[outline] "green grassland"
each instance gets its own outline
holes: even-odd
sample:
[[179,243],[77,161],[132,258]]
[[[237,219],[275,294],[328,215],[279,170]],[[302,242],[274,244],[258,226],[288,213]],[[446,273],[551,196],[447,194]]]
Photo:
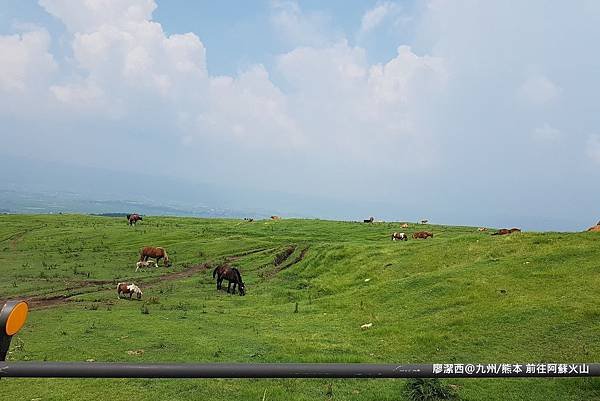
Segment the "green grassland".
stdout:
[[[400,223],[369,224],[315,220],[254,221],[163,217],[148,217],[134,229],[124,219],[75,215],[35,216],[0,216],[0,299],[25,297],[36,300],[26,326],[13,340],[10,360],[166,362],[367,362],[379,363],[482,362],[600,362],[600,309],[600,233],[525,233],[494,237],[470,227],[426,225],[434,239],[391,242],[390,232],[423,230],[419,224],[400,230]],[[405,400],[404,380],[139,380],[3,379],[0,383],[1,400],[204,400]],[[593,379],[448,379],[463,400],[600,400],[600,381]],[[247,289],[246,297],[217,292],[210,267],[227,259],[241,270]],[[142,245],[165,246],[174,266],[133,272]],[[114,282],[130,280],[145,291],[142,301],[117,300]],[[360,329],[364,323],[374,323],[370,329]],[[286,259],[275,266],[275,258]],[[44,307],[44,299],[55,300]]]

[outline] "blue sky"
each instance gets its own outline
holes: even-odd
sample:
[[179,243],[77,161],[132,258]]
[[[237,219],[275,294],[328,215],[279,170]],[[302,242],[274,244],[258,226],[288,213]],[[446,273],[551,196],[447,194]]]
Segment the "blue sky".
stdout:
[[[600,219],[600,109],[600,55],[593,50],[600,33],[600,5],[590,0],[568,2],[444,0],[408,1],[204,1],[102,0],[79,2],[65,0],[3,1],[0,10],[0,118],[2,123],[0,155],[23,166],[62,164],[82,172],[87,168],[151,176],[183,183],[181,191],[155,192],[156,201],[190,199],[185,186],[217,185],[224,188],[222,202],[310,215],[355,219],[367,214],[395,220],[424,218],[447,223],[572,230],[585,228]],[[112,193],[109,187],[92,185],[99,195]],[[53,178],[55,186],[65,186],[70,177]],[[0,176],[0,188],[8,185],[9,175]]]
[[[158,7],[153,17],[160,22],[167,33],[193,32],[199,35],[210,51],[207,59],[209,71],[214,74],[225,74],[232,75],[257,62],[272,66],[277,55],[293,49],[299,43],[280,35],[270,20],[278,2],[270,1],[240,1],[230,0],[218,2],[204,1],[191,3],[188,1],[176,0],[174,1],[157,1]],[[395,56],[398,43],[410,41],[412,33],[409,22],[399,27],[382,27],[376,35],[360,37],[360,26],[363,15],[378,4],[387,4],[363,0],[350,2],[338,0],[325,2],[312,0],[298,3],[305,15],[322,19],[321,31],[326,35],[345,37],[352,44],[367,44],[366,49],[370,62],[383,62]],[[415,12],[418,6],[414,1],[387,2],[396,5],[406,13]]]

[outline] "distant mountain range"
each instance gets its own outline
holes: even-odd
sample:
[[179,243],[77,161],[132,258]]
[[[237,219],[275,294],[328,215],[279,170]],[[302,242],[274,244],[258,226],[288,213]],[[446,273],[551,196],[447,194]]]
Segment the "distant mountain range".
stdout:
[[[277,190],[194,180],[168,176],[162,177],[124,171],[29,159],[0,153],[0,213],[85,213],[94,214],[135,212],[147,215],[160,215],[239,218],[244,217],[260,218],[275,215],[286,217],[313,218],[340,220],[361,220],[370,216],[389,221],[417,221],[424,218],[435,224],[465,225],[495,227],[517,227],[529,230],[579,231],[587,228],[598,220],[598,215],[584,212],[575,213],[571,210],[538,211],[522,214],[513,211],[509,204],[502,208],[472,210],[464,206],[457,208],[456,204],[463,201],[459,190],[451,192],[440,189],[438,195],[447,201],[441,204],[408,188],[404,197],[383,197],[379,200],[367,200],[350,197],[328,197],[310,194],[293,193],[294,187],[285,181]],[[595,199],[582,197],[578,202],[581,210],[595,210]],[[471,206],[486,199],[479,194],[469,201]]]
[[0,153],[0,209],[5,213],[110,213],[137,212],[142,214],[215,217],[263,217],[273,215],[308,218],[315,217],[325,217],[335,219],[344,219],[355,214],[359,216],[380,208],[375,205],[361,204],[365,211],[356,213],[356,205],[350,202],[286,192],[285,188],[277,191],[243,186],[234,186],[197,181],[181,178],[152,176],[139,173],[76,165],[62,162],[35,160]]
[[252,217],[258,218],[267,217],[264,213],[248,210],[244,211],[224,208],[214,208],[203,206],[177,204],[169,204],[165,205],[129,200],[107,200],[91,199],[78,193],[56,192],[28,192],[0,189],[0,213],[38,214],[59,213],[76,213],[110,215],[108,214],[122,215],[134,212],[146,215],[162,215],[208,217],[229,217],[233,218]]

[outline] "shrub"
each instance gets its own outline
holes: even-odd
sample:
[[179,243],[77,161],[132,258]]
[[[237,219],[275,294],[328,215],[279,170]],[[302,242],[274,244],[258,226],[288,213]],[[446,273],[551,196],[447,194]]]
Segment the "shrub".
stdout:
[[408,398],[413,401],[430,401],[453,400],[458,400],[459,398],[454,388],[442,382],[438,379],[430,379],[418,378],[416,379],[407,379],[406,388]]

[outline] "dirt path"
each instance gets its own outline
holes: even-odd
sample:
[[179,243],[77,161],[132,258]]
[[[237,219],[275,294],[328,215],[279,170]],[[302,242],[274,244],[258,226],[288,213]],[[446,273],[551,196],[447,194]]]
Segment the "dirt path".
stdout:
[[[115,280],[86,280],[76,282],[52,293],[61,292],[64,294],[54,295],[25,295],[21,298],[26,300],[31,310],[48,308],[72,302],[74,297],[81,295],[101,292],[114,289],[117,283]],[[205,262],[200,264],[194,265],[184,270],[165,274],[160,276],[136,280],[136,283],[146,288],[150,288],[158,284],[166,282],[184,279],[211,268],[211,262]],[[274,249],[272,248],[260,248],[225,256],[225,261],[234,261],[246,256]],[[121,281],[131,281],[131,279],[124,279]],[[0,299],[0,305],[5,301]]]
[[[111,280],[100,280],[96,281],[86,281],[80,282],[78,286],[71,286],[61,291],[69,293],[67,295],[63,294],[50,296],[31,296],[22,298],[28,302],[30,309],[42,309],[56,306],[70,302],[72,302],[72,298],[81,295],[101,292],[114,289],[117,283]],[[210,263],[202,263],[191,267],[182,271],[174,272],[155,277],[150,278],[143,280],[137,280],[141,285],[147,288],[152,287],[160,283],[188,278],[197,273],[206,270],[210,268]]]
[[300,252],[293,260],[289,261],[290,258],[297,248],[297,246],[287,248],[282,252],[276,256],[274,262],[273,261],[274,268],[262,273],[262,278],[270,279],[276,276],[280,272],[285,269],[287,269],[300,262],[304,260],[308,252],[309,248],[308,246],[304,247]]
[[11,251],[17,250],[16,249],[18,244],[23,238],[27,234],[36,230],[44,227],[44,225],[40,225],[12,234],[5,238],[1,239],[0,238],[0,243],[7,241],[9,241],[9,247]]

